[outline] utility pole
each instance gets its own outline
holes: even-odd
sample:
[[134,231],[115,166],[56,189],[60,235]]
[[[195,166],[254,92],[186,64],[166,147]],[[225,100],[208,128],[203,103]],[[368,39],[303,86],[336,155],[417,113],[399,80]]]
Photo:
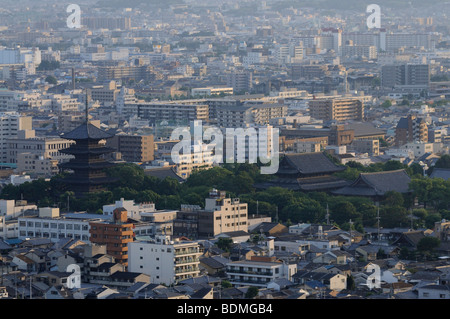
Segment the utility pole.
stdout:
[[326,221],[327,225],[330,225],[330,222],[329,217],[330,217],[328,204],[327,202],[326,215]]

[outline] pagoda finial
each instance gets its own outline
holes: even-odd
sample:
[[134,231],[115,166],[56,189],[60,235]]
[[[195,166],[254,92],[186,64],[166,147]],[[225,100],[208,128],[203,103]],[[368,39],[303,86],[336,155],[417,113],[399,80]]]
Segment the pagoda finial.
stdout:
[[89,107],[88,106],[89,102],[88,104],[88,92],[86,89],[85,105],[85,110],[86,124],[88,124],[89,123],[88,110]]

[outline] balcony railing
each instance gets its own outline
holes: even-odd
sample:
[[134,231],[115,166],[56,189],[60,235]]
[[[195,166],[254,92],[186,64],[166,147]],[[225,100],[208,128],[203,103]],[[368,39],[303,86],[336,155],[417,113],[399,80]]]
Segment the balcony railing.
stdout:
[[201,252],[197,249],[189,249],[185,250],[175,251],[174,255],[175,254],[177,256],[179,255],[194,254],[200,253]]
[[199,262],[199,259],[197,258],[191,258],[193,259],[181,260],[175,260],[175,264],[182,264],[195,263]]
[[267,276],[272,276],[274,275],[273,272],[269,271],[253,271],[234,269],[227,269],[226,272],[229,273],[244,274],[248,275]]

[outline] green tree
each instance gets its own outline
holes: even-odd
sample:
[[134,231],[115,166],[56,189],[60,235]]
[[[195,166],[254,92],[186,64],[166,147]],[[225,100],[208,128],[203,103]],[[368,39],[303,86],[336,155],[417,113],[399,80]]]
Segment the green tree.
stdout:
[[385,100],[380,106],[384,108],[388,108],[392,106],[392,102],[389,100]]
[[50,84],[55,85],[58,83],[57,79],[53,76],[50,75],[46,77],[45,80],[46,82]]
[[421,239],[420,239],[417,245],[417,250],[421,252],[430,252],[430,253],[440,245],[440,241],[438,238],[430,236],[428,236]]
[[222,280],[221,283],[222,288],[231,288],[232,286],[232,285],[229,281],[225,280]]
[[231,249],[233,244],[233,240],[230,238],[228,238],[220,237],[216,243],[216,246],[222,250],[226,252],[230,252]]

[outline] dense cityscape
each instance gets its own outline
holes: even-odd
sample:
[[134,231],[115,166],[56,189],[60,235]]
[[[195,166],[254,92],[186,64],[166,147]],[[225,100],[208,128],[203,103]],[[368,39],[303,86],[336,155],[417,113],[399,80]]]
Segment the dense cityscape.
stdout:
[[[0,0],[0,299],[138,299],[183,301],[172,313],[208,316],[219,310],[195,301],[223,301],[222,314],[277,312],[268,301],[292,299],[425,300],[450,299],[450,22],[450,3],[438,0],[422,1],[292,0],[196,0],[62,1]],[[228,308],[229,302],[241,303],[241,308]]]

